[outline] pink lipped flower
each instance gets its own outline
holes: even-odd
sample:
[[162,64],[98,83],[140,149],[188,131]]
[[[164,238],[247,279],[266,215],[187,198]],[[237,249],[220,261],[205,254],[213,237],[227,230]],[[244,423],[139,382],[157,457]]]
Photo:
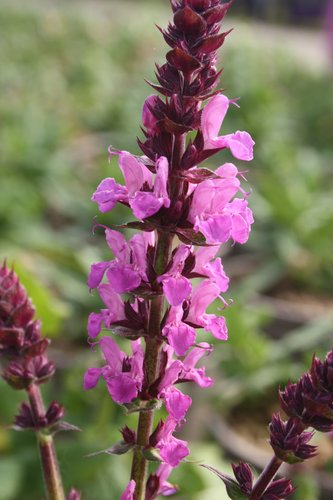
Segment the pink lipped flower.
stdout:
[[228,333],[225,318],[222,316],[217,316],[213,314],[207,314],[206,311],[207,307],[217,298],[219,298],[225,303],[220,296],[220,287],[215,283],[209,280],[203,280],[194,290],[191,299],[190,309],[186,321],[193,324],[199,325],[207,331],[212,333],[213,336],[220,340],[228,340]]
[[111,324],[125,319],[124,304],[119,295],[113,291],[109,284],[103,283],[98,286],[99,294],[107,308],[100,311],[100,313],[90,313],[88,320],[88,333],[91,338],[96,338],[101,331],[103,322],[106,328],[110,328]]
[[168,343],[174,349],[177,356],[184,356],[190,347],[195,343],[196,337],[196,333],[194,328],[187,324],[182,321],[184,311],[181,305],[176,307],[171,307],[168,313],[166,323],[162,331],[162,335],[168,339]]
[[106,240],[115,257],[114,261],[97,263],[93,264],[88,278],[88,285],[90,289],[97,287],[102,280],[105,273],[110,286],[117,294],[125,293],[134,289],[140,285],[142,280],[147,281],[146,268],[146,254],[150,239],[145,233],[135,235],[127,242],[124,236],[120,232],[105,228]]
[[184,268],[185,262],[190,254],[190,247],[184,245],[180,245],[174,254],[171,266],[167,272],[158,278],[158,281],[162,283],[164,293],[169,303],[173,306],[179,306],[188,297],[192,290],[192,286],[189,280],[181,274]]
[[112,398],[116,403],[121,404],[129,403],[138,396],[138,392],[141,390],[143,379],[143,363],[144,355],[140,340],[131,342],[132,348],[132,356],[128,356],[122,352],[116,342],[111,337],[103,337],[99,342],[104,358],[107,364],[101,368],[89,368],[84,375],[84,389],[88,390],[95,387],[100,377],[103,377],[107,385],[108,390]]
[[238,131],[235,133],[222,136],[218,136],[221,127],[231,102],[225,95],[220,94],[211,98],[207,105],[203,108],[201,120],[201,126],[204,139],[205,149],[220,149],[229,148],[233,156],[238,159],[246,161],[251,161],[253,158],[253,147],[255,143],[249,134],[243,131]]
[[176,438],[173,434],[177,427],[178,422],[172,417],[170,415],[166,420],[161,429],[159,433],[158,440],[156,447],[160,451],[160,455],[163,461],[167,464],[172,467],[177,467],[184,458],[189,455],[189,450],[186,441]]

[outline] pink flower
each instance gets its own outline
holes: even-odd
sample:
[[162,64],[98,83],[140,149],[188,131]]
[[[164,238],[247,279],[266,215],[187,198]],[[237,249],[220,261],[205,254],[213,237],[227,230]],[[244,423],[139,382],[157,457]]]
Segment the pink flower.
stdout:
[[116,257],[113,261],[93,264],[88,278],[88,284],[89,288],[93,288],[97,287],[103,278],[105,272],[111,289],[119,294],[127,292],[136,288],[140,285],[142,280],[147,280],[146,271],[146,254],[149,242],[148,238],[144,234],[137,234],[130,239],[128,243],[123,235],[119,232],[106,228],[105,232],[107,242]]
[[217,213],[221,213],[224,208],[234,195],[236,194],[240,187],[240,182],[235,175],[234,177],[230,177],[217,179],[211,179],[201,182],[195,189],[191,205],[189,216],[189,221],[194,221],[198,217],[202,218],[206,215]]
[[156,162],[156,174],[153,187],[153,176],[150,170],[139,160],[127,152],[123,151],[119,154],[119,165],[124,177],[129,197],[129,203],[135,216],[140,219],[144,219],[153,215],[159,211],[162,206],[169,207],[170,201],[167,190],[168,171],[169,169],[168,160],[164,157],[160,157]]
[[101,375],[106,382],[110,395],[115,402],[121,404],[128,403],[137,397],[139,390],[141,390],[143,378],[143,364],[144,354],[139,340],[131,343],[133,355],[129,357],[123,352],[119,348],[116,342],[111,337],[103,337],[99,342],[104,358],[107,363],[103,368],[89,368],[85,374],[84,379],[84,389],[88,390],[95,387]]
[[170,206],[170,199],[167,191],[168,169],[169,169],[168,160],[164,157],[160,157],[156,163],[156,173],[153,191],[145,191],[141,190],[136,191],[133,197],[130,197],[130,205],[135,216],[140,219],[144,219],[153,215],[159,211],[163,206],[167,208]]
[[205,237],[208,244],[216,245],[227,242],[231,237],[235,242],[244,243],[247,241],[253,220],[252,211],[248,208],[246,199],[236,199],[230,201],[238,191],[244,192],[237,177],[238,171],[236,167],[230,162],[218,168],[216,172],[220,177],[219,179],[211,179],[204,181],[195,188],[188,218],[190,222],[194,223],[194,227],[195,231],[201,231]]
[[166,273],[158,278],[159,281],[163,283],[163,291],[169,303],[174,306],[179,306],[188,296],[191,292],[192,286],[189,280],[183,276],[181,274],[184,268],[185,262],[190,253],[190,247],[184,245],[180,245],[174,254],[171,267]]
[[168,482],[167,480],[173,469],[170,465],[166,464],[161,464],[158,468],[156,472],[156,475],[159,481],[159,485],[157,493],[157,495],[169,496],[177,492],[177,487]]
[[171,308],[168,314],[166,323],[162,331],[163,336],[167,337],[169,345],[173,347],[177,356],[181,356],[185,355],[190,346],[191,346],[195,343],[196,335],[194,328],[193,328],[182,321],[183,314],[183,310],[181,306],[176,307],[171,307]]
[[178,466],[181,461],[189,454],[189,450],[185,441],[176,438],[172,435],[175,430],[177,426],[177,421],[173,418],[169,416],[163,426],[160,432],[159,436],[159,440],[156,446],[160,451],[161,457],[164,462],[172,467]]
[[107,309],[102,309],[100,313],[90,313],[88,320],[88,333],[90,337],[94,338],[98,336],[101,330],[103,321],[106,328],[110,328],[111,324],[119,321],[125,319],[124,305],[119,295],[111,289],[110,285],[104,283],[99,285],[98,290],[101,297],[104,303],[107,307]]
[[224,317],[219,317],[213,314],[208,314],[205,312],[207,308],[214,300],[220,296],[220,289],[218,285],[208,280],[204,280],[196,287],[192,295],[190,310],[186,321],[195,324],[202,326],[206,331],[210,331],[214,336],[220,340],[228,340],[228,334],[225,319]]
[[229,277],[225,274],[221,259],[220,258],[214,259],[211,263],[211,259],[215,256],[218,251],[218,246],[212,246],[210,247],[201,247],[196,251],[195,256],[195,266],[193,272],[205,276],[211,280],[209,281],[215,282],[219,287],[221,292],[227,292],[229,285]]
[[121,202],[128,203],[128,192],[126,187],[119,184],[115,182],[114,178],[106,178],[99,184],[91,199],[98,204],[99,210],[103,213],[109,212],[113,209],[117,202]]
[[200,359],[204,356],[210,354],[212,351],[212,347],[208,343],[202,342],[192,349],[186,356],[182,364],[182,369],[179,375],[179,381],[193,381],[202,388],[207,388],[213,385],[213,380],[205,375],[205,367],[197,368],[195,366]]
[[134,480],[131,480],[127,486],[125,490],[121,496],[120,500],[134,500],[134,495],[136,484]]
[[179,423],[183,421],[188,410],[192,403],[192,399],[189,396],[185,395],[179,390],[174,387],[170,386],[167,390],[164,391],[164,396],[166,408],[170,416],[175,419]]
[[201,219],[197,218],[195,222],[194,229],[197,231],[201,231],[205,237],[208,244],[215,244],[224,243],[231,238],[238,243],[244,244],[248,240],[251,229],[251,226],[254,221],[252,212],[250,209],[246,200],[237,198],[225,206],[221,213],[217,213],[208,215]]
[[218,136],[221,127],[229,107],[230,101],[224,94],[213,96],[204,108],[202,112],[201,125],[205,145],[205,149],[218,149],[229,148],[234,157],[241,160],[249,161],[253,159],[253,150],[254,142],[249,134],[246,132],[237,131],[236,133],[223,136]]

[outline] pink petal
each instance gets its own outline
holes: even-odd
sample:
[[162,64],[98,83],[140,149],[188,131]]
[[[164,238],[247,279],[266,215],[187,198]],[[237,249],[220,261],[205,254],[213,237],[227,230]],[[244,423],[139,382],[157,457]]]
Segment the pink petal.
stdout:
[[125,490],[121,496],[120,500],[134,500],[134,495],[136,484],[134,480],[131,480]]
[[96,386],[99,379],[102,374],[102,369],[100,368],[90,368],[85,372],[84,379],[84,389],[87,390],[94,388]]
[[224,214],[211,216],[203,220],[197,220],[195,224],[194,229],[201,232],[205,236],[207,244],[221,244],[226,242],[230,238],[232,227],[232,220],[231,216],[227,213]]
[[220,176],[225,178],[229,178],[236,177],[238,174],[238,170],[236,166],[234,164],[230,163],[225,163],[225,164],[216,169],[215,173]]
[[192,403],[192,399],[188,396],[183,394],[182,392],[175,388],[170,388],[165,395],[165,402],[166,408],[170,416],[178,422],[180,422],[184,419],[187,412]]
[[193,348],[190,352],[185,358],[183,362],[183,366],[185,370],[188,370],[193,368],[200,359],[204,356],[208,355],[212,352],[212,348],[211,345],[205,342],[201,342],[203,343],[198,344],[198,346]]
[[119,201],[128,202],[128,193],[126,187],[116,183],[113,178],[105,178],[99,185],[96,190],[91,199],[98,204],[99,210],[103,213],[109,212],[114,208],[115,204]]
[[147,233],[141,233],[133,236],[129,241],[129,245],[132,252],[132,257],[133,265],[144,275],[146,274],[147,262],[147,242],[145,236],[143,236]]
[[112,230],[108,228],[105,230],[106,240],[108,245],[111,249],[115,257],[120,261],[126,263],[130,263],[130,252],[127,243],[126,239],[123,234],[118,231]]
[[247,132],[243,131],[238,131],[233,134],[227,135],[222,138],[225,146],[230,148],[230,150],[234,157],[240,160],[249,161],[253,160],[253,147],[255,143],[251,137]]
[[207,388],[211,387],[214,383],[213,379],[209,377],[207,377],[205,371],[205,367],[202,367],[198,369],[192,369],[182,374],[182,377],[187,381],[192,381],[197,384],[200,388]]
[[130,402],[137,397],[138,393],[137,384],[132,378],[130,374],[126,373],[119,373],[114,376],[112,376],[106,380],[107,384],[108,390],[113,400],[117,403],[122,404]]
[[154,183],[154,193],[157,198],[161,198],[164,200],[163,204],[167,209],[170,205],[170,199],[168,194],[167,187],[169,168],[168,160],[164,157],[160,157],[156,163],[156,170],[157,172]]
[[176,360],[167,368],[161,381],[158,388],[160,394],[164,389],[165,389],[174,384],[178,379],[178,377],[182,369],[182,363],[178,360]]
[[210,331],[214,337],[220,340],[227,340],[228,338],[228,332],[225,319],[224,317],[219,317],[212,314],[208,314],[210,315],[205,315],[205,323],[206,321],[205,329],[206,331]]
[[197,273],[204,274],[207,272],[206,267],[211,260],[212,259],[213,259],[219,250],[219,246],[217,245],[215,246],[203,247],[199,247],[197,251],[196,249],[195,256],[195,267],[193,271]]
[[114,291],[109,284],[103,283],[98,287],[98,291],[104,303],[107,307],[113,318],[111,321],[117,321],[125,319],[124,309],[124,305],[119,294]]
[[223,292],[223,293],[227,291],[229,286],[229,281],[230,281],[227,275],[225,274],[221,259],[217,258],[212,262],[207,265],[207,273],[211,280],[216,282],[215,283],[219,286],[221,292]]
[[190,282],[187,278],[181,276],[177,278],[172,277],[168,277],[163,279],[163,290],[166,297],[168,301],[172,306],[176,306],[181,305],[184,300],[188,297],[192,290],[192,286]]
[[225,95],[221,94],[211,98],[207,105],[204,108],[202,112],[201,125],[202,130],[205,143],[205,147],[207,148],[206,142],[208,142],[212,139],[218,136],[219,131],[223,122],[229,107],[229,99]]
[[192,295],[190,310],[187,320],[194,323],[198,322],[205,312],[207,307],[220,295],[220,290],[218,285],[208,280],[204,280],[196,287]]
[[105,336],[100,340],[100,344],[104,357],[110,368],[112,372],[117,372],[122,370],[122,365],[125,355],[120,349],[117,343],[111,337]]
[[88,335],[92,338],[94,338],[98,336],[101,330],[103,318],[101,314],[93,313],[91,313],[88,318]]
[[156,198],[155,194],[151,192],[144,192],[138,191],[135,196],[134,199],[130,200],[130,205],[132,209],[135,216],[139,219],[144,219],[149,217],[157,213],[164,204],[164,200],[161,198]]
[[187,456],[189,455],[189,450],[185,441],[172,437],[168,442],[161,444],[160,451],[161,458],[168,464],[173,467],[178,466],[181,461]]
[[104,274],[110,263],[108,262],[99,262],[101,263],[96,263],[92,264],[88,278],[87,284],[88,284],[89,289],[91,289],[95,288],[99,285],[103,278]]
[[124,265],[120,263],[112,262],[106,274],[110,285],[113,290],[118,293],[124,293],[132,290],[136,288],[140,285],[141,281],[141,277],[138,271],[134,270],[130,265]]
[[194,329],[184,323],[179,323],[175,325],[167,325],[163,328],[162,335],[167,336],[169,344],[173,347],[177,356],[181,356],[185,355],[188,350],[195,342],[196,337],[196,333]]
[[122,151],[119,155],[119,166],[123,174],[128,191],[129,195],[133,195],[142,188],[143,185],[146,181],[151,188],[152,186],[152,174],[149,170],[143,163],[139,161],[132,155],[126,151]]

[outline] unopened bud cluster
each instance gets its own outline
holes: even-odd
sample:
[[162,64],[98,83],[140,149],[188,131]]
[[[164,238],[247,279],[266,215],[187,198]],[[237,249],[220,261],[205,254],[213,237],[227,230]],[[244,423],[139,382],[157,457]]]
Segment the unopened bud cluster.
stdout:
[[[277,462],[292,464],[298,463],[316,456],[317,452],[317,447],[309,444],[315,430],[326,433],[333,431],[333,349],[327,355],[324,361],[314,356],[310,371],[302,375],[297,383],[288,383],[284,389],[279,391],[280,408],[288,415],[288,420],[283,420],[279,413],[273,414],[269,427],[270,435],[270,444],[274,452]],[[241,490],[247,497],[265,500],[274,498],[278,499],[288,497],[294,491],[289,480],[283,479],[271,482],[262,495],[258,497],[251,496],[253,489],[253,478],[250,466],[245,463],[241,463],[237,466],[233,466],[236,479]],[[275,496],[269,496],[274,492]],[[277,486],[280,493],[277,493]]]
[[[26,389],[28,392],[32,385],[39,385],[49,380],[55,372],[54,364],[48,358],[46,350],[50,343],[48,339],[42,337],[40,321],[34,319],[35,309],[24,288],[21,284],[17,275],[4,262],[0,269],[0,356],[6,360],[2,375],[3,379],[13,388],[17,390]],[[53,425],[62,418],[64,412],[63,407],[56,402],[52,402],[44,414],[36,414],[28,403],[22,403],[18,414],[15,418],[15,427],[22,428],[42,429]]]

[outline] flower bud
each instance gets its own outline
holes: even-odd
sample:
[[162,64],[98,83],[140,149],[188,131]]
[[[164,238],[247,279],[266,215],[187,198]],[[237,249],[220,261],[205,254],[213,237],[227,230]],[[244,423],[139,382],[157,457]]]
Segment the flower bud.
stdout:
[[313,436],[313,432],[305,432],[301,423],[297,418],[290,418],[286,421],[282,420],[279,414],[274,414],[269,427],[270,431],[270,443],[275,453],[276,457],[285,462],[291,464],[301,462],[316,455],[316,447],[307,444]]
[[244,494],[248,496],[251,494],[253,482],[253,476],[252,471],[250,467],[247,463],[241,461],[238,465],[232,464],[234,475],[237,481],[240,486],[241,490]]
[[284,478],[271,482],[261,498],[261,500],[279,500],[284,499],[290,496],[295,490],[292,486],[291,480]]

